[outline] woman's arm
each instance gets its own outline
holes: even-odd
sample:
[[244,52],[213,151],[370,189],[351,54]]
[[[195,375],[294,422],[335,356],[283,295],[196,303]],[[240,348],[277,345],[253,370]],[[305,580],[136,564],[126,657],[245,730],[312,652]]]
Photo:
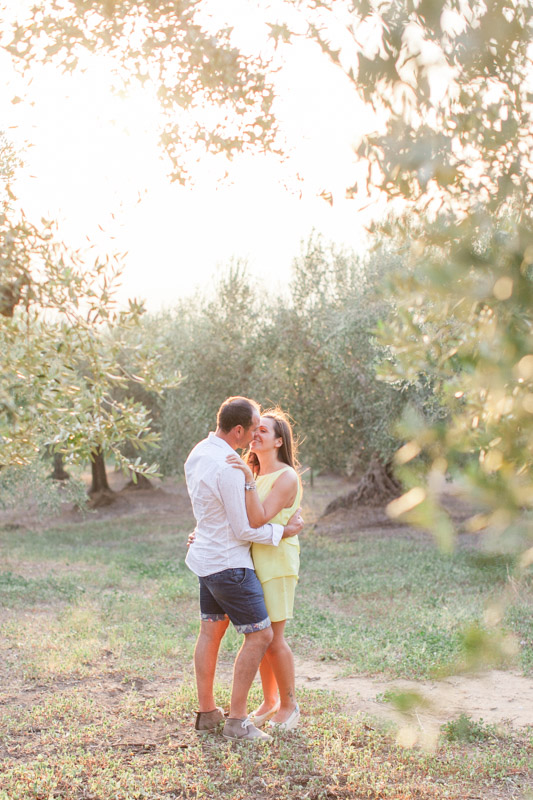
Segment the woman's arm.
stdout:
[[[262,504],[255,489],[245,491],[246,510],[251,527],[258,528],[270,521],[280,511],[291,506],[296,496],[298,488],[298,477],[295,471],[291,469],[282,473],[276,480],[270,492]],[[244,471],[246,484],[253,484],[253,475],[249,467],[235,453],[235,456],[230,455],[225,459],[234,467]]]

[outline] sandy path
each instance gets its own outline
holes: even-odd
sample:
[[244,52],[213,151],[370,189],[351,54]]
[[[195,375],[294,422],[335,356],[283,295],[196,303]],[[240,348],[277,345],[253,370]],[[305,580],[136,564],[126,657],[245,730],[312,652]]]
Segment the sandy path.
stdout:
[[428,700],[430,705],[422,711],[418,711],[418,722],[422,725],[434,726],[459,717],[462,712],[474,719],[493,724],[506,722],[517,728],[533,724],[533,680],[511,671],[493,670],[477,674],[452,676],[442,680],[416,681],[398,679],[387,681],[381,678],[363,677],[339,677],[337,665],[296,658],[297,685],[303,688],[321,689],[334,691],[346,697],[347,707],[355,712],[359,711],[405,723],[405,718],[393,709],[389,703],[379,702],[375,697],[389,690],[416,691]]

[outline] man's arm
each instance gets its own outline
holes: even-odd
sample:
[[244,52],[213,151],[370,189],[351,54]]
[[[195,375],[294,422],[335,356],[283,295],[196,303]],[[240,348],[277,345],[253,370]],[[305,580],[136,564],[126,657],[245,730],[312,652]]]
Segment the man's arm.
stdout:
[[235,537],[240,540],[263,543],[277,546],[283,535],[283,526],[269,523],[258,528],[251,528],[246,511],[244,495],[244,477],[243,473],[228,466],[219,473],[218,482],[220,494],[229,524]]
[[221,472],[218,480],[220,493],[230,526],[236,538],[247,541],[256,542],[277,546],[282,538],[288,538],[296,535],[301,531],[303,524],[300,515],[301,508],[293,515],[285,527],[278,524],[268,523],[258,528],[251,528],[246,511],[244,495],[244,473],[229,467]]

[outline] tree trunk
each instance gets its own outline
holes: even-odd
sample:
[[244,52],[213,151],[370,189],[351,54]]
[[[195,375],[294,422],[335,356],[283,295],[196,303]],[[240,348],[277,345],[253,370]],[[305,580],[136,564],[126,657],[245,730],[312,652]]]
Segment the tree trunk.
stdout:
[[136,482],[131,480],[124,486],[124,490],[150,490],[154,488],[150,480],[143,474],[135,473],[136,477]]
[[378,455],[374,454],[367,470],[353,490],[348,493],[337,498],[328,504],[322,516],[326,516],[340,508],[354,508],[360,506],[381,506],[400,495],[402,491],[401,483],[393,476],[391,461],[384,463]]
[[63,462],[63,455],[60,453],[53,453],[53,472],[49,476],[50,479],[61,481],[67,480],[70,478],[70,474],[64,469]]
[[107,478],[106,468],[103,449],[99,447],[92,452],[91,461],[92,482],[87,494],[91,495],[90,506],[93,508],[109,505],[115,500],[115,493],[110,489]]

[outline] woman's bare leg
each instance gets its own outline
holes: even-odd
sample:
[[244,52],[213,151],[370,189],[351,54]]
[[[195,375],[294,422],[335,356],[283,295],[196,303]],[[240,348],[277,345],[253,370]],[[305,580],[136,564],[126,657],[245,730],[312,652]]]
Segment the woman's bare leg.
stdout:
[[267,651],[267,655],[278,686],[280,701],[280,709],[271,720],[280,723],[286,721],[296,706],[295,679],[295,671],[293,654],[284,636],[286,620],[272,624],[274,637]]
[[280,708],[272,720],[276,722],[285,722],[296,706],[295,687],[295,674],[293,654],[284,636],[286,620],[272,623],[273,639],[260,665],[260,671],[264,696],[263,705],[258,709],[258,713],[264,713],[275,706],[279,696]]
[[[268,648],[259,666],[263,693],[263,701],[256,712],[259,715],[265,714],[275,707],[279,701],[279,693],[278,686],[268,653]],[[271,623],[273,628],[276,623]]]

